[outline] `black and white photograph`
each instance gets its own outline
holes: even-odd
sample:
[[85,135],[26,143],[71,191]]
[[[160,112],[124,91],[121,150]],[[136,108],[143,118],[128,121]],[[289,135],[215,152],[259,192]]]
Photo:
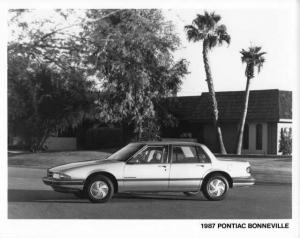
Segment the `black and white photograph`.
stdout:
[[[211,237],[228,233],[256,232],[264,232],[291,237],[300,237],[296,230],[299,213],[299,203],[297,148],[298,79],[297,68],[299,3],[295,0],[281,1],[203,1],[172,2],[140,5],[136,2],[108,4],[76,2],[60,6],[57,2],[42,4],[7,4],[2,18],[7,35],[2,42],[6,61],[1,66],[1,72],[6,82],[2,97],[5,106],[1,117],[3,122],[1,147],[4,151],[1,166],[4,171],[1,196],[6,206],[1,212],[3,217],[1,221],[7,228],[0,233],[0,237],[32,237],[43,232],[28,229],[35,223],[61,225],[62,234],[76,235],[76,228],[83,224],[115,229],[119,223],[134,221],[135,226],[147,221],[154,230],[155,224],[163,222],[176,223],[180,232],[174,227],[169,235],[181,236],[183,227],[193,226],[191,237],[198,237],[211,231]],[[113,238],[116,231],[106,231],[100,234]],[[13,231],[11,226],[24,222],[19,231]],[[67,222],[72,228],[64,227],[61,222]],[[164,235],[167,229],[157,228]],[[44,236],[59,235],[58,231]]]

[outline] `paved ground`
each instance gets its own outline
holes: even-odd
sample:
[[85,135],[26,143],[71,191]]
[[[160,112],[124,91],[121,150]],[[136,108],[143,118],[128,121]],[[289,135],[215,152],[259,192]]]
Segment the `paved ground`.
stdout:
[[159,219],[163,218],[168,219],[176,218],[205,219],[269,219],[275,218],[279,219],[291,218],[292,209],[291,206],[291,185],[286,184],[258,185],[246,188],[239,188],[230,190],[226,199],[218,202],[213,202],[207,201],[202,197],[190,198],[180,194],[141,194],[129,195],[125,194],[115,196],[109,203],[103,204],[91,204],[88,200],[75,198],[72,194],[61,194],[53,191],[42,183],[41,177],[45,175],[45,170],[22,168],[9,168],[8,189],[8,218],[29,218],[33,219],[38,218],[54,219],[61,218],[67,219],[76,218],[82,218],[128,219],[132,218],[137,219],[145,218],[152,219]]

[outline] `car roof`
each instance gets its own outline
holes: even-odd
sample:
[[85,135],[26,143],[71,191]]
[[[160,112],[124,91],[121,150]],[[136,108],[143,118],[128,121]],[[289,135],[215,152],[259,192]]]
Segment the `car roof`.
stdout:
[[165,141],[147,141],[131,142],[134,144],[151,145],[204,145],[202,144],[194,142],[184,141],[177,140],[179,141],[173,140],[167,140]]

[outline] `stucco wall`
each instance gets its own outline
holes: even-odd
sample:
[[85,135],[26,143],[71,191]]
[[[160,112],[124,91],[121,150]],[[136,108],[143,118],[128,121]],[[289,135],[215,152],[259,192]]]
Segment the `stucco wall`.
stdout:
[[72,150],[76,150],[77,148],[76,138],[74,137],[50,137],[46,140],[45,145],[47,146],[47,150],[50,151],[59,151]]
[[277,142],[278,138],[277,127],[277,123],[268,123],[268,154],[277,154],[278,148]]

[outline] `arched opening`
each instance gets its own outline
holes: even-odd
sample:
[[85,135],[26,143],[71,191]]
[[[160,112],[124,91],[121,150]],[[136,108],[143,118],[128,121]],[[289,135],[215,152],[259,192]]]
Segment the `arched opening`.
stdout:
[[262,132],[262,124],[257,124],[256,127],[256,150],[262,150],[262,135],[263,137]]

